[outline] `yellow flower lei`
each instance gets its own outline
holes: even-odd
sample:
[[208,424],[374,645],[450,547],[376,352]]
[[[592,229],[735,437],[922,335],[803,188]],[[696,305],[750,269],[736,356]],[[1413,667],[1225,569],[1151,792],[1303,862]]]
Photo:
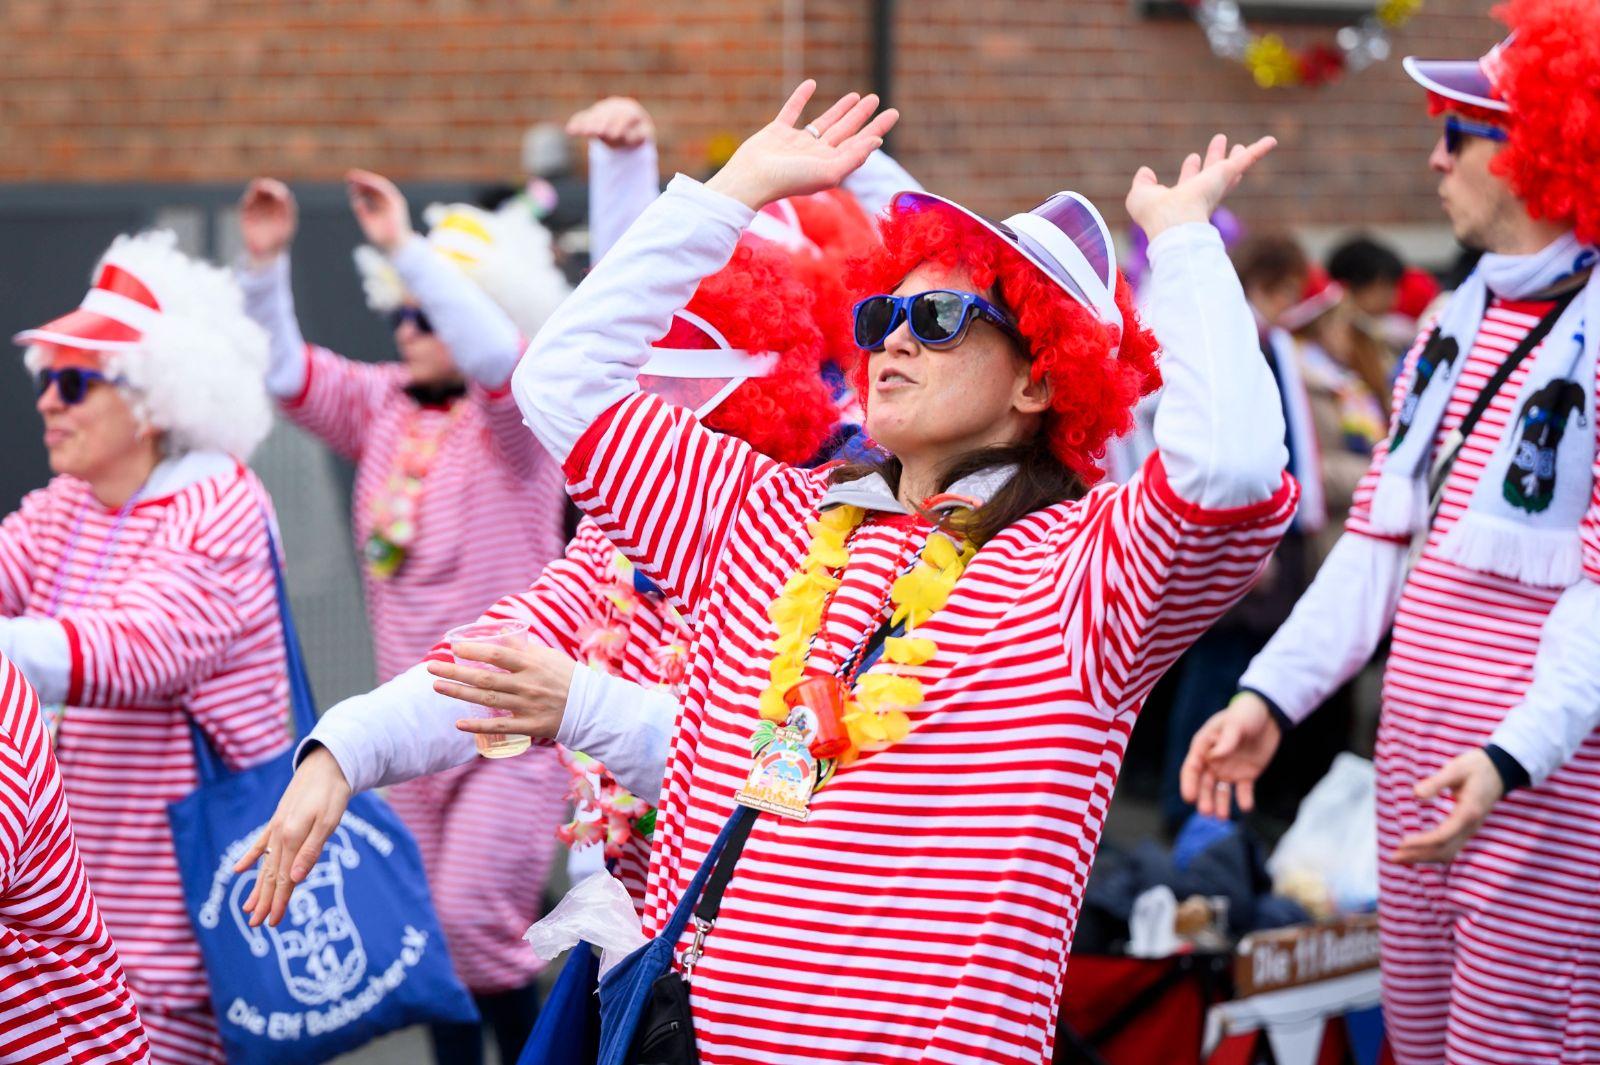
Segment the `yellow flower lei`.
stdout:
[[[845,541],[866,516],[863,507],[839,506],[824,512],[807,526],[812,536],[806,557],[767,610],[777,629],[769,684],[760,697],[759,710],[762,719],[782,725],[791,713],[785,696],[803,677],[810,643],[820,630],[827,598],[842,582],[832,571],[843,571],[850,561]],[[914,630],[945,605],[952,589],[977,549],[935,529],[924,546],[918,564],[895,580],[889,597],[894,609],[890,624],[906,623],[906,636],[887,638],[883,657],[891,666],[914,667],[926,663],[938,653],[935,641],[914,635]],[[923,702],[922,681],[892,668],[871,671],[859,677],[843,718],[853,747],[842,759],[849,762],[860,750],[881,749],[904,738],[910,729],[906,710]]]

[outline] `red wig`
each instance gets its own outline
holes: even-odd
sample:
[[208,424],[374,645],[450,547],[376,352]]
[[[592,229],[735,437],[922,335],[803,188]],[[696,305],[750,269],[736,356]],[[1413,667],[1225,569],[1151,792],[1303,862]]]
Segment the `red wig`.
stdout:
[[790,199],[804,233],[819,249],[820,255],[795,253],[795,269],[815,298],[815,316],[824,338],[824,357],[851,371],[860,353],[854,344],[851,312],[854,294],[846,282],[849,263],[880,247],[876,226],[850,193],[836,189]]
[[[1109,332],[1103,323],[1022,256],[972,220],[949,210],[897,210],[892,210],[882,227],[883,250],[859,262],[853,274],[854,289],[861,295],[892,292],[913,269],[924,262],[969,274],[973,286],[990,294],[1013,315],[1026,346],[1033,379],[1050,381],[1052,401],[1044,426],[1055,457],[1089,486],[1105,475],[1099,463],[1109,439],[1133,429],[1133,409],[1138,400],[1159,386],[1158,343],[1136,318],[1131,289],[1119,274],[1115,296],[1123,321],[1123,338],[1119,349],[1112,353]],[[863,405],[868,399],[865,359],[861,359],[854,381]]]
[[732,346],[756,353],[775,353],[779,359],[771,375],[747,379],[703,419],[708,428],[743,439],[763,453],[785,463],[801,463],[813,457],[836,425],[837,411],[820,373],[823,341],[813,316],[812,297],[794,273],[786,254],[743,240],[728,265],[702,282],[686,308],[714,325]]
[[1516,40],[1505,50],[1497,90],[1510,107],[1510,113],[1483,110],[1430,96],[1430,109],[1434,114],[1451,110],[1507,128],[1510,138],[1491,164],[1493,172],[1505,180],[1533,217],[1571,226],[1580,242],[1600,244],[1600,73],[1600,6],[1593,0],[1511,0],[1494,11],[1516,34]]

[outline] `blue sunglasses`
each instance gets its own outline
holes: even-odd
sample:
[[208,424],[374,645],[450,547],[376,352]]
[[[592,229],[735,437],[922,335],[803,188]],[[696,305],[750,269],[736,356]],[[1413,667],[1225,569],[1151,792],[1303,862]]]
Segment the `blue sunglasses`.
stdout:
[[984,318],[1018,341],[1022,339],[1011,317],[991,302],[973,293],[948,290],[931,290],[906,296],[878,295],[868,297],[854,304],[854,340],[859,347],[868,351],[881,351],[888,337],[903,320],[909,323],[911,334],[922,344],[936,350],[960,345],[974,316]]
[[1504,143],[1508,138],[1508,133],[1500,127],[1470,121],[1451,115],[1446,118],[1444,132],[1444,140],[1447,153],[1451,155],[1458,154],[1466,137],[1474,137]]
[[86,368],[72,367],[57,369],[47,367],[39,370],[36,376],[37,395],[41,397],[55,384],[62,403],[68,406],[74,406],[84,401],[88,394],[90,386],[94,381],[112,381],[109,377],[98,371]]

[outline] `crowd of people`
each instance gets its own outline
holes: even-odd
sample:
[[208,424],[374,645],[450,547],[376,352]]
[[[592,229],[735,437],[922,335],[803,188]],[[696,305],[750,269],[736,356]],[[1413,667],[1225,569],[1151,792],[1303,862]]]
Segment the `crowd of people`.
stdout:
[[[517,1060],[534,1033],[543,960],[522,941],[561,860],[573,879],[614,877],[656,952],[633,955],[600,984],[607,1061],[1049,1061],[1075,927],[1135,720],[1169,671],[1161,809],[1168,828],[1250,812],[1259,779],[1289,731],[1369,669],[1383,671],[1376,741],[1383,1007],[1397,1063],[1600,1062],[1600,914],[1591,900],[1600,877],[1600,497],[1595,476],[1596,264],[1600,11],[1585,0],[1510,0],[1510,36],[1479,60],[1405,61],[1443,132],[1429,158],[1454,235],[1481,256],[1448,291],[1375,238],[1350,237],[1316,264],[1290,235],[1249,230],[1222,203],[1275,144],[1215,138],[1167,173],[1141,167],[1125,197],[1139,258],[1124,274],[1101,212],[1071,191],[995,222],[926,189],[881,149],[899,114],[855,93],[815,108],[808,81],[707,180],[660,179],[652,119],[635,99],[608,97],[570,119],[568,132],[589,141],[590,270],[573,290],[528,203],[430,205],[420,233],[397,186],[366,170],[347,175],[366,302],[391,325],[398,361],[354,362],[303,338],[289,281],[297,204],[283,181],[258,177],[240,199],[241,261],[223,269],[184,255],[165,231],[118,237],[77,308],[17,337],[35,384],[53,478],[0,524],[0,1061],[211,1063],[227,1060],[166,814],[200,782],[197,744],[237,770],[296,749],[294,779],[234,869],[255,874],[240,921],[279,925],[356,793],[381,787],[416,839],[449,954],[483,1021],[432,1027],[439,1063]],[[378,664],[372,690],[327,708],[308,736],[288,733],[289,675],[273,500],[246,463],[271,426],[274,408],[356,466],[350,518]]]

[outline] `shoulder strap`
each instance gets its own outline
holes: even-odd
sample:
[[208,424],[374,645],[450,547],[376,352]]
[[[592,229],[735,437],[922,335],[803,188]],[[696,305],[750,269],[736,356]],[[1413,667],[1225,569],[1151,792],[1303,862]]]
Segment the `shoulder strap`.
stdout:
[[[276,536],[270,517],[263,506],[260,512],[265,524],[270,560],[274,575],[275,593],[285,648],[286,664],[290,685],[291,719],[298,737],[307,736],[315,725],[315,700],[289,602]],[[190,716],[190,723],[199,779],[203,785],[228,776],[229,770],[198,723]]]
[[694,909],[694,917],[708,925],[715,922],[720,910],[721,901],[749,835],[759,816],[759,811],[749,810],[747,815],[735,820],[714,867]]
[[1445,448],[1437,458],[1430,472],[1428,488],[1430,503],[1428,528],[1436,516],[1444,485],[1464,444],[1495,397],[1516,370],[1550,333],[1561,316],[1582,288],[1581,286],[1560,296],[1552,307],[1503,361],[1480,391],[1462,421],[1452,432]]

